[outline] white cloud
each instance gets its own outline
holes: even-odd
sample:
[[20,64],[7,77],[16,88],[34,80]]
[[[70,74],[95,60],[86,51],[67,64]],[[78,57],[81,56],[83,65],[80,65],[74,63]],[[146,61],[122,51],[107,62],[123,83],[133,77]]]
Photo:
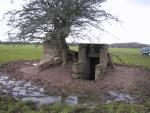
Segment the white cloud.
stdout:
[[[115,42],[137,42],[146,43],[150,44],[150,31],[149,33],[150,25],[150,7],[146,5],[141,5],[134,1],[128,0],[110,0],[105,4],[105,8],[107,8],[107,10],[112,12],[113,14],[118,15],[119,19],[124,22],[122,24],[123,27],[114,25],[108,27],[108,26],[105,27],[109,29],[108,30],[114,34],[115,34],[121,39]],[[103,39],[104,42],[107,42],[108,40]],[[107,38],[107,36],[106,36],[102,38]]]
[[[111,33],[107,34],[109,33],[103,33],[105,34],[101,35],[100,34],[100,42],[107,43],[126,42],[137,42],[146,43],[150,44],[150,30],[149,32],[150,26],[150,4],[145,4],[147,3],[146,0],[145,1],[139,0],[108,0],[108,2],[104,3],[104,7],[106,10],[114,15],[118,16],[122,23],[119,23],[111,22],[112,25],[108,25],[108,24],[105,25],[105,29]],[[10,4],[10,1],[7,0],[3,0],[0,5],[0,18],[2,18],[2,15],[5,11],[14,9],[15,8],[19,8],[21,7],[20,4],[22,0],[15,0],[15,4]],[[0,22],[0,40],[5,39],[7,37],[5,33],[6,32],[8,28],[4,25],[4,22]],[[98,37],[100,33],[101,34],[101,32],[93,30],[90,34],[94,34]],[[142,5],[141,2],[143,3]]]
[[2,0],[4,1],[0,3],[0,40],[6,41],[5,40],[8,38],[7,33],[8,29],[9,30],[8,26],[5,25],[7,24],[3,17],[5,13],[8,13],[6,12],[12,10],[16,9],[20,9],[21,8],[23,3],[25,3],[21,0],[15,0],[15,4],[14,2],[12,5],[11,0]]

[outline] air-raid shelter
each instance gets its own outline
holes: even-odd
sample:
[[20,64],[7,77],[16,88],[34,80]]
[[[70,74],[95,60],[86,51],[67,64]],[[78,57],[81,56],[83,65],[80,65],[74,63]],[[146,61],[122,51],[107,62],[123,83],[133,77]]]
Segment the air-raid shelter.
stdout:
[[87,80],[96,80],[100,78],[109,66],[110,64],[110,60],[111,60],[109,55],[108,52],[108,45],[106,44],[79,44],[78,59],[78,61],[77,62],[73,64],[72,69],[72,76],[75,78],[79,78]]

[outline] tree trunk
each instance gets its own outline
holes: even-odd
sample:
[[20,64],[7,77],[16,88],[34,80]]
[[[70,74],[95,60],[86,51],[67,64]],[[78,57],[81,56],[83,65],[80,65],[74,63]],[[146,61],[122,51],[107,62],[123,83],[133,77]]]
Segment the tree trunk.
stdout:
[[60,63],[62,61],[61,56],[61,48],[59,43],[58,40],[47,40],[43,42],[43,57],[42,57],[39,65],[39,69],[42,70],[43,70],[47,68],[51,65],[58,63]]
[[69,49],[69,48],[65,40],[66,39],[61,39],[60,42],[61,52],[62,62],[63,60],[62,66],[63,66],[67,63],[69,54],[68,55]]
[[60,55],[61,51],[60,46],[57,40],[47,40],[49,41],[44,41],[43,44],[43,59],[42,57],[41,61],[49,60],[47,59],[52,59],[56,57],[60,57],[61,53]]
[[46,69],[47,68],[51,65],[61,63],[62,61],[62,66],[63,66],[67,63],[68,57],[68,50],[69,52],[68,46],[64,38],[64,40],[57,40],[51,39],[53,40],[48,40],[43,42],[43,56],[40,62],[39,69],[42,70]]

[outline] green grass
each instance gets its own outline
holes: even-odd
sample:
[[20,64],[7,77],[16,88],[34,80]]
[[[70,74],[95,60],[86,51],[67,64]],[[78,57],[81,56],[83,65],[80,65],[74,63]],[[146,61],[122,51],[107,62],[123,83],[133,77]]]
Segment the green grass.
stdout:
[[[17,45],[13,46],[14,45],[4,45],[0,44],[0,64],[9,62],[10,61],[15,61],[21,59],[27,60],[40,59],[42,56],[42,46],[35,47],[35,45],[25,45],[21,46]],[[111,48],[109,49],[112,54],[113,60],[113,62],[119,64],[123,64],[113,55],[116,55],[123,60],[124,63],[130,66],[140,66],[145,68],[150,69],[150,56],[144,56],[140,54],[140,49],[126,48]],[[74,51],[78,51],[78,47],[76,46],[70,46],[69,48]]]
[[112,54],[113,58],[113,62],[118,64],[122,64],[114,55],[120,56],[119,57],[124,63],[130,66],[140,66],[145,68],[150,69],[150,56],[145,55],[141,55],[140,53],[140,49],[126,48],[110,48],[110,53],[114,54],[113,55]]
[[14,45],[6,45],[0,44],[0,64],[9,62],[10,61],[14,61],[22,59],[27,60],[40,59],[42,55],[42,48],[41,46],[35,47],[35,45],[24,45],[22,46],[18,45],[12,46]]
[[30,102],[25,102],[14,100],[13,98],[9,97],[0,97],[0,113],[149,113],[150,109],[150,103],[148,103],[148,102],[143,105],[132,104],[122,103],[117,103],[101,104],[94,107],[90,106],[86,106],[80,105],[76,106],[58,105],[44,105],[38,108],[34,106],[35,105]]
[[78,52],[78,46],[69,46],[69,48],[70,50]]

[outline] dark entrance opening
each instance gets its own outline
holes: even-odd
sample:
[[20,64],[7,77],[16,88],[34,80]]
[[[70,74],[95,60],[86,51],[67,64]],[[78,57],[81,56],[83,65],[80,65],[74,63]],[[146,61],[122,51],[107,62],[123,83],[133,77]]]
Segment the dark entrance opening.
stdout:
[[90,57],[89,60],[89,79],[87,80],[95,80],[95,67],[98,63],[99,65],[99,57]]

